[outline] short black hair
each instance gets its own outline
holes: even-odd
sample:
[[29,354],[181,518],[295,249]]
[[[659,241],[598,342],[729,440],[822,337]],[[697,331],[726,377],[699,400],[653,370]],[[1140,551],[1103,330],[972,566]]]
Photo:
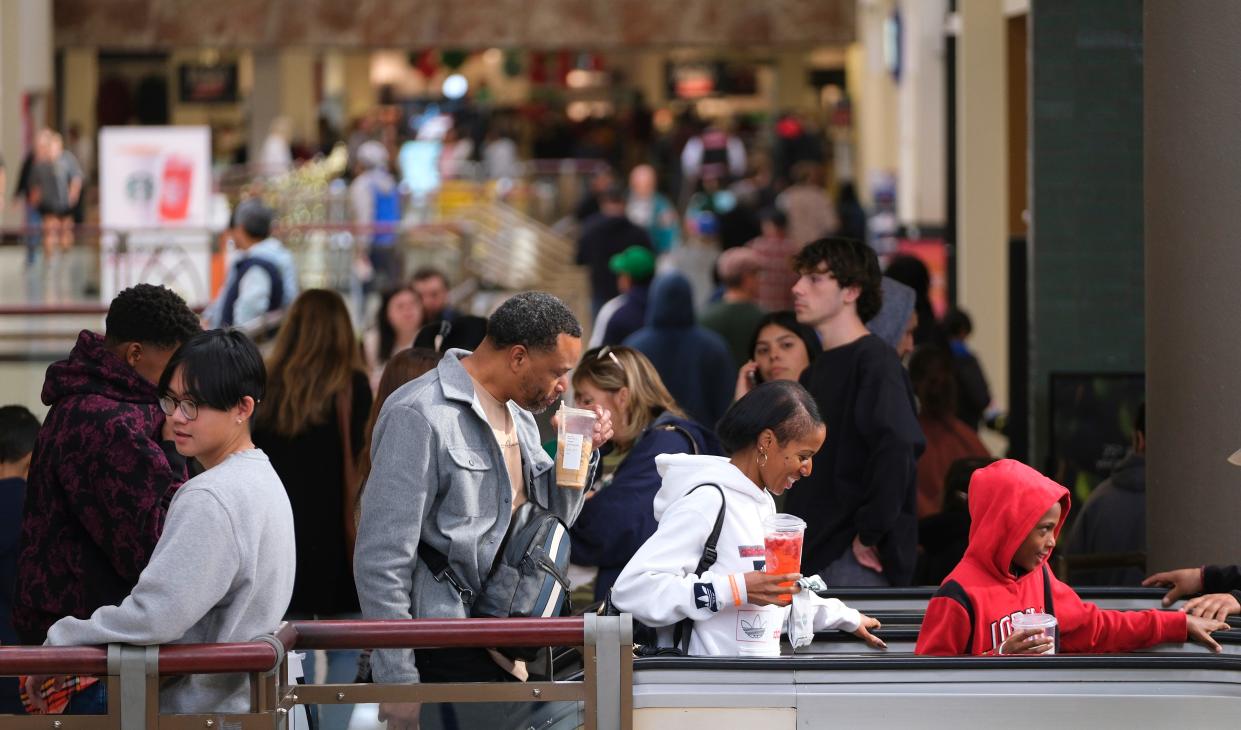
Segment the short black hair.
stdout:
[[945,316],[943,320],[943,326],[945,331],[949,337],[962,337],[970,335],[973,329],[972,320],[966,312],[957,308],[952,308]]
[[21,460],[32,452],[40,425],[39,420],[25,407],[18,405],[0,406],[0,463],[11,463]]
[[769,429],[773,431],[777,441],[783,445],[824,423],[813,397],[805,388],[793,381],[774,381],[759,385],[731,406],[717,425],[716,432],[725,451],[730,455],[755,444],[762,432]]
[[558,298],[548,293],[532,291],[518,294],[508,299],[492,314],[487,323],[487,336],[496,348],[505,349],[517,345],[522,345],[529,349],[548,351],[556,349],[559,335],[564,334],[577,338],[582,336],[581,326],[569,308]]
[[787,228],[787,215],[780,209],[774,206],[768,206],[759,211],[758,217],[760,223],[767,222],[772,224],[782,230]]
[[625,189],[618,184],[611,184],[599,194],[599,203],[603,204],[607,203],[622,204],[627,201],[627,194]]
[[194,336],[175,352],[161,376],[159,384],[159,393],[169,394],[171,379],[180,366],[186,392],[177,395],[190,398],[199,403],[222,411],[233,407],[249,395],[257,404],[264,397],[267,377],[265,366],[258,348],[242,331],[230,328],[206,331]]
[[122,291],[112,300],[106,317],[105,328],[105,342],[112,346],[125,342],[137,342],[165,348],[178,347],[201,331],[199,319],[180,296],[166,287],[147,284],[139,284]]
[[876,252],[862,241],[840,237],[826,237],[807,244],[794,258],[794,269],[801,273],[812,272],[824,265],[842,288],[858,286],[861,292],[857,302],[857,313],[862,322],[870,321],[879,311],[882,305],[881,281],[882,277]]
[[769,312],[761,318],[754,330],[747,351],[752,359],[754,358],[759,336],[762,330],[770,325],[774,325],[794,333],[801,339],[807,350],[809,361],[812,365],[818,354],[822,352],[822,345],[814,329],[797,321],[795,313],[789,310]]
[[414,283],[428,280],[433,278],[437,278],[441,280],[447,289],[451,286],[447,276],[439,269],[432,267],[423,267],[416,270],[411,279]]
[[242,230],[250,237],[256,240],[267,239],[271,234],[275,214],[274,210],[264,204],[255,197],[241,201],[236,207],[233,214],[233,226]]

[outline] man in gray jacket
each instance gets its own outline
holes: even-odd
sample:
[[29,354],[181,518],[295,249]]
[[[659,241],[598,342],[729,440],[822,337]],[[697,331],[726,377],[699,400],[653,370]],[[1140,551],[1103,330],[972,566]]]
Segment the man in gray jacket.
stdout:
[[[451,349],[435,370],[397,390],[386,400],[372,435],[372,469],[364,492],[355,558],[355,578],[365,619],[464,618],[470,613],[450,580],[438,581],[416,551],[421,540],[447,557],[454,575],[477,595],[501,546],[515,508],[528,499],[554,512],[571,525],[585,498],[583,490],[556,486],[554,462],[542,449],[534,416],[558,401],[581,352],[581,327],[562,301],[546,293],[528,292],[510,298],[488,319],[487,336],[474,353]],[[374,680],[385,683],[524,680],[525,666],[483,649],[414,650],[376,650],[371,658]],[[379,712],[390,730],[417,730],[422,709],[415,703],[383,703]],[[593,441],[596,450],[612,437],[610,413],[599,407]]]

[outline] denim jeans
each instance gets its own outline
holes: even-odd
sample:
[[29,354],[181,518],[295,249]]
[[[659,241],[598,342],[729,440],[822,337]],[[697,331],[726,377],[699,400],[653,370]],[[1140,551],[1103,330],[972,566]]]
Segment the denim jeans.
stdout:
[[107,703],[108,699],[105,682],[101,680],[80,693],[74,695],[69,701],[64,712],[67,715],[101,715],[107,713]]

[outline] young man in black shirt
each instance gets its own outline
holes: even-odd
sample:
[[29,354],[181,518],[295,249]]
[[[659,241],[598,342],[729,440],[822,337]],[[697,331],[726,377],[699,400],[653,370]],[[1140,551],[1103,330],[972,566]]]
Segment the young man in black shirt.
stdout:
[[916,493],[916,460],[926,445],[918,421],[911,383],[893,348],[868,331],[864,323],[878,312],[881,304],[881,275],[875,252],[862,242],[840,238],[824,238],[806,245],[793,261],[800,277],[792,292],[797,320],[816,329],[825,350],[802,376],[802,383],[814,396],[827,424],[827,440],[815,458],[813,473],[788,493],[784,509],[808,522],[801,567],[805,574],[819,573],[832,586],[870,586],[909,585],[913,577],[917,540]]

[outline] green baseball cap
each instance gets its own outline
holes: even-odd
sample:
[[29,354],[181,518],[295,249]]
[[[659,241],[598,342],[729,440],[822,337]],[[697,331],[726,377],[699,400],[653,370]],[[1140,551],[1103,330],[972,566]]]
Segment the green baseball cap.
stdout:
[[655,272],[655,258],[653,252],[645,247],[634,245],[615,255],[609,261],[609,269],[616,274],[624,274],[636,279],[643,279],[650,278]]

